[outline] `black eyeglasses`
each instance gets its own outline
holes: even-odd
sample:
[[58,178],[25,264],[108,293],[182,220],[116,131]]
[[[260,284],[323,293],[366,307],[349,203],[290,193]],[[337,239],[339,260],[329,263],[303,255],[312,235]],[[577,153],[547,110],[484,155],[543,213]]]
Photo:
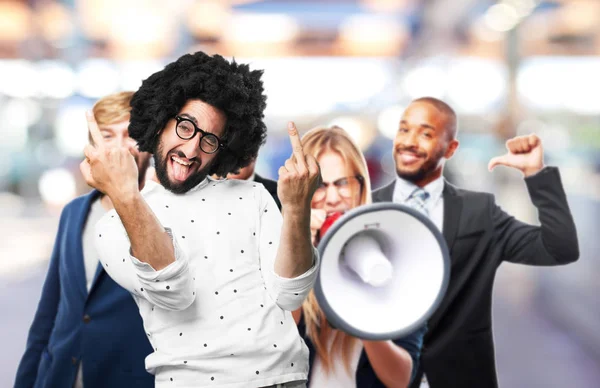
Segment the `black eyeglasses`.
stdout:
[[331,185],[335,186],[340,197],[347,199],[352,197],[355,193],[362,193],[363,186],[364,182],[364,178],[359,175],[355,176],[343,177],[331,183],[323,182],[321,184],[316,190],[313,195],[313,201],[317,202],[322,200],[326,197],[327,187]]
[[204,131],[198,127],[196,125],[192,120],[179,116],[175,116],[175,120],[177,121],[176,128],[176,132],[177,136],[184,140],[191,140],[199,131],[200,135],[200,147],[202,151],[208,154],[211,154],[225,147],[225,144],[214,134]]

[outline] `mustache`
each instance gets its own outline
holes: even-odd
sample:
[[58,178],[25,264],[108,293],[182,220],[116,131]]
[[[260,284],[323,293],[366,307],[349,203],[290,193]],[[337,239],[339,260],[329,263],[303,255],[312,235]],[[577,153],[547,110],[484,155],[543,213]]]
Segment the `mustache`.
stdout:
[[197,157],[189,158],[186,155],[183,151],[179,150],[171,150],[173,151],[169,152],[169,155],[176,155],[177,157],[189,160],[191,162],[195,162],[199,163],[200,161]]
[[415,147],[411,147],[397,146],[395,150],[397,151],[395,152],[409,152],[414,154],[419,157],[426,157],[427,155],[425,152],[421,151],[420,151]]

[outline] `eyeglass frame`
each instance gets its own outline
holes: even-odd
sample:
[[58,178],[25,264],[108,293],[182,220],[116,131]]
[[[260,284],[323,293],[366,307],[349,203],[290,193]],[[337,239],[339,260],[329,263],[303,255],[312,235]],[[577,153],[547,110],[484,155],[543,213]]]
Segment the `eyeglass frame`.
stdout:
[[[339,193],[339,186],[335,184],[344,179],[348,180],[349,178],[353,178],[357,180],[360,186],[359,196],[360,194],[361,196],[363,189],[364,191],[364,185],[365,179],[360,175],[357,175],[353,176],[347,176],[339,178],[336,180],[332,182],[327,182],[321,181],[321,185],[324,185],[325,193],[329,185],[334,185],[338,190],[338,195]],[[321,187],[322,186],[319,186],[315,191],[314,195]],[[318,201],[325,199],[326,197],[326,193],[325,196],[321,199]],[[346,198],[351,198],[349,197],[343,197]]]
[[[195,137],[198,132],[202,135],[199,139],[199,148],[207,154],[213,154],[220,150],[225,148],[226,146],[217,135],[211,133],[203,130],[196,125],[191,119],[177,115],[175,117],[176,123],[175,132],[178,137],[183,140],[191,140]],[[178,130],[179,125],[182,121],[186,121],[192,124],[195,130],[193,135],[191,137],[187,138],[182,137],[179,133]],[[210,152],[206,152],[201,146],[202,140],[206,136],[213,136],[217,141],[217,147],[214,151]]]

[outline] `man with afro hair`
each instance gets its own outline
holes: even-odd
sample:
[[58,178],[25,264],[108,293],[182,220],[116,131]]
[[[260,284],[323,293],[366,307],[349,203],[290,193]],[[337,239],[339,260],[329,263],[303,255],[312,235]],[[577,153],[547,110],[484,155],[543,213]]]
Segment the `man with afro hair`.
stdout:
[[158,183],[149,180],[139,193],[135,163],[128,149],[105,149],[93,117],[88,115],[88,125],[95,141],[95,145],[86,147],[81,169],[87,183],[109,196],[116,207],[96,224],[96,244],[102,265],[112,278],[131,293],[140,310],[147,336],[154,350],[146,359],[146,370],[155,375],[156,387],[304,387],[308,372],[308,350],[298,333],[291,312],[300,306],[315,282],[319,261],[318,254],[310,242],[310,200],[320,181],[319,167],[313,157],[304,155],[296,127],[291,122],[288,127],[293,154],[279,170],[277,193],[282,205],[281,214],[270,193],[258,182],[241,180],[215,179],[211,175],[223,177],[249,164],[266,138],[266,128],[263,120],[266,104],[260,71],[251,71],[247,65],[198,52],[185,55],[145,80],[132,99],[130,136],[136,140],[140,150],[153,152]]

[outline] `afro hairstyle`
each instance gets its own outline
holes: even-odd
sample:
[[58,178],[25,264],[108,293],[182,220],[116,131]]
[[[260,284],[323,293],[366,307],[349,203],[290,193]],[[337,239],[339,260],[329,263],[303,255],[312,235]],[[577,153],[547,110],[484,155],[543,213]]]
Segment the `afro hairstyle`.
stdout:
[[257,156],[260,146],[264,144],[266,137],[266,126],[263,121],[266,104],[266,97],[263,93],[262,70],[250,70],[248,65],[229,62],[220,55],[210,56],[202,52],[184,55],[144,80],[140,88],[132,97],[129,135],[137,141],[140,151],[155,153],[159,142],[160,135],[170,119],[174,118],[189,100],[198,99],[214,107],[223,112],[227,120],[221,139],[227,147],[220,150],[215,158],[210,173],[223,177],[232,172],[237,173],[239,169],[246,166]]

